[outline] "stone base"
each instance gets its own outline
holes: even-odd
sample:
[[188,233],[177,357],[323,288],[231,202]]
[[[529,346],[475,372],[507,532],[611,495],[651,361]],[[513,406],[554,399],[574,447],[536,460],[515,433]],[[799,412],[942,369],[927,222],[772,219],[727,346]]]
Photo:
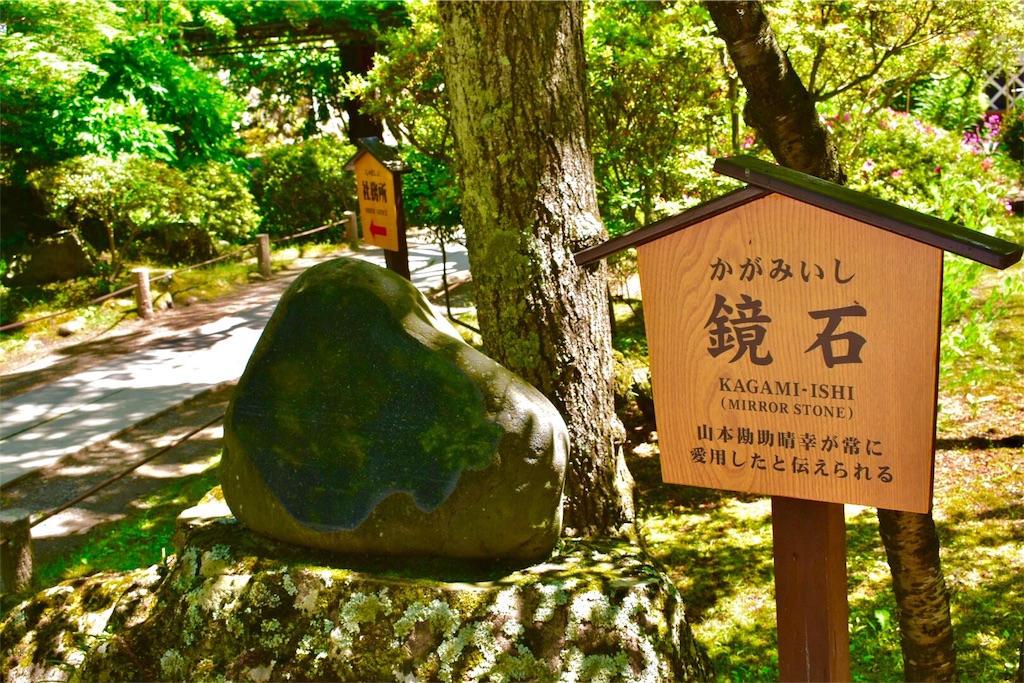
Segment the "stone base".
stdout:
[[160,680],[509,681],[613,680],[634,681],[708,680],[713,677],[706,657],[691,635],[678,591],[636,546],[624,541],[590,542],[565,540],[547,562],[524,569],[432,559],[402,560],[334,556],[267,540],[238,525],[222,503],[210,497],[178,519],[179,554],[165,565],[126,573],[100,574],[54,586],[11,611],[0,625],[0,661],[6,681],[57,680],[88,681]]

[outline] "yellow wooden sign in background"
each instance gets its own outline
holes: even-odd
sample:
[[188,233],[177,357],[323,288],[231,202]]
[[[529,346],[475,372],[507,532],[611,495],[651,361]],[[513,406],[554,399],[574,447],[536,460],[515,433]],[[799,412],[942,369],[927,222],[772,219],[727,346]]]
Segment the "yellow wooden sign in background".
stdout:
[[664,481],[671,483],[927,513],[931,505],[938,342],[943,251],[775,193],[638,247]]
[[391,251],[399,251],[399,233],[396,189],[393,174],[369,153],[362,153],[354,161],[361,222],[364,242]]

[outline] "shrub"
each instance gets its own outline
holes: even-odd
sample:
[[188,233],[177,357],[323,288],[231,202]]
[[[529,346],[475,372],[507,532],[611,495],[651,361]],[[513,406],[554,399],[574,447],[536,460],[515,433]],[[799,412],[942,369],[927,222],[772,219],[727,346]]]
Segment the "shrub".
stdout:
[[[1008,156],[1018,164],[1024,165],[1024,100],[1020,100],[1004,117],[1000,141]],[[1023,179],[1024,173],[1018,169]]]
[[214,253],[217,239],[237,240],[252,232],[257,222],[254,204],[242,179],[227,165],[211,161],[182,173],[161,161],[137,155],[119,155],[113,158],[88,154],[33,173],[29,179],[43,198],[50,216],[64,229],[84,228],[91,221],[97,221],[103,226],[111,263],[111,279],[118,275],[126,259],[145,253],[150,256],[167,257],[175,250],[188,257],[204,257]]
[[217,252],[217,242],[236,244],[249,241],[258,228],[260,221],[256,203],[248,187],[248,178],[236,171],[228,163],[209,161],[187,169],[184,173],[190,195],[188,202],[189,209],[176,235],[168,241],[166,255],[172,261],[193,263],[210,258]]
[[[1007,203],[1013,182],[1000,171],[1006,164],[998,152],[999,120],[990,116],[984,117],[977,128],[961,133],[948,131],[905,113],[888,110],[879,113],[860,142],[860,163],[848,167],[849,187],[991,235],[1009,230]],[[998,314],[998,307],[990,304],[978,306],[976,294],[983,277],[990,271],[986,266],[947,253],[944,263],[941,352],[943,365],[947,368],[954,358],[974,354],[982,355],[999,353],[991,339],[991,326]],[[991,303],[1005,295],[999,286],[986,295]]]
[[345,211],[357,209],[354,173],[343,168],[356,151],[353,146],[330,137],[323,137],[273,148],[264,153],[253,170],[253,192],[263,218],[261,230],[273,236],[284,236],[339,220]]
[[413,170],[403,177],[403,206],[408,224],[428,228],[436,235],[450,241],[456,229],[462,222],[461,210],[462,206],[460,188],[452,165],[444,161],[414,151],[408,155],[407,162]]

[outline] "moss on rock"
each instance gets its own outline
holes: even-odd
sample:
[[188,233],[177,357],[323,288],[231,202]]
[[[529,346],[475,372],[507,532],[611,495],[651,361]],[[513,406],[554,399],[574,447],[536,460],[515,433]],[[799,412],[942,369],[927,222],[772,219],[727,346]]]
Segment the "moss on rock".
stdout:
[[503,557],[532,562],[549,554],[561,531],[563,489],[569,434],[556,408],[533,387],[463,341],[411,283],[393,273],[357,259],[337,259],[306,270],[285,293],[251,357],[227,412],[221,479],[228,502],[239,519],[255,530],[282,541],[339,552],[409,555],[433,554],[476,559]]
[[626,541],[563,541],[550,560],[519,571],[506,565],[452,560],[404,560],[340,556],[270,541],[237,524],[226,509],[208,501],[202,514],[184,515],[179,555],[166,566],[118,574],[99,574],[47,590],[9,613],[0,627],[5,680],[124,681],[131,680],[542,681],[633,681],[706,680],[711,677],[706,657],[691,635],[678,591],[640,549]]

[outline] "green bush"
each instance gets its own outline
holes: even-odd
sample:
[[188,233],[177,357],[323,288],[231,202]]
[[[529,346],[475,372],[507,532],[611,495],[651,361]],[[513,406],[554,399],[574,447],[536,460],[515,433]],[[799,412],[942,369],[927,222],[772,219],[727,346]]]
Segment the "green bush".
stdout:
[[254,204],[243,179],[226,164],[211,161],[182,172],[160,161],[138,155],[119,155],[113,158],[89,154],[31,173],[29,180],[41,195],[51,217],[64,229],[79,229],[96,220],[104,227],[105,244],[99,246],[109,251],[111,279],[118,275],[126,260],[140,255],[177,260],[210,257],[220,240],[237,241],[252,233],[258,222]]
[[263,218],[261,230],[277,238],[339,220],[346,210],[357,210],[354,172],[344,170],[345,163],[356,153],[355,148],[334,138],[324,137],[268,149],[253,168],[253,192]]
[[[1019,165],[1024,165],[1024,100],[1022,100],[1003,117],[1003,123],[999,141],[1009,157]],[[1019,174],[1024,178],[1024,172],[1018,169]]]
[[[848,166],[849,187],[991,235],[1000,234],[1009,237],[1010,226],[1007,205],[1013,183],[1002,171],[1008,164],[998,151],[998,121],[990,116],[983,118],[977,128],[961,132],[948,131],[907,113],[888,110],[879,113],[861,140],[859,150],[860,164]],[[960,356],[997,354],[991,335],[992,323],[998,316],[998,307],[991,304],[1005,295],[1001,284],[986,295],[989,303],[980,306],[977,297],[980,284],[990,269],[973,261],[947,254],[944,262],[941,357],[944,368]],[[830,124],[839,126],[840,120],[833,119]]]
[[217,246],[219,242],[233,245],[250,241],[259,226],[260,218],[256,203],[249,189],[249,179],[226,163],[210,161],[188,168],[184,174],[190,192],[188,213],[174,236],[169,235],[165,254],[173,262],[193,263],[210,258],[218,251]]
[[454,231],[462,222],[461,210],[462,206],[460,190],[454,168],[444,161],[414,151],[408,155],[406,161],[412,169],[410,173],[403,176],[403,206],[408,224],[427,228],[450,241]]
[[879,113],[862,138],[855,162],[848,166],[849,187],[973,228],[992,233],[995,224],[1005,216],[1004,200],[1008,194],[1011,183],[1000,171],[1000,159],[993,153],[997,145],[987,118],[980,130],[963,132],[946,130],[906,113],[886,110]]

